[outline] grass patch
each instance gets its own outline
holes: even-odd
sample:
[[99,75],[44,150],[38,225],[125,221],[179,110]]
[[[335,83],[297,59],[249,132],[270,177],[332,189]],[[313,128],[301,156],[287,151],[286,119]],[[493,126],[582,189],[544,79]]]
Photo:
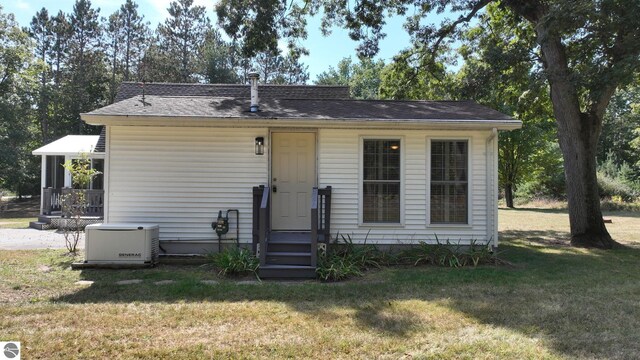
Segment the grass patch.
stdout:
[[9,199],[5,198],[0,201],[0,229],[21,229],[28,228],[31,221],[36,221],[40,208],[40,201],[38,196],[33,198],[19,199]]
[[12,218],[6,219],[0,218],[0,229],[24,229],[29,227],[29,222],[38,220],[34,217],[28,217],[26,218]]
[[[395,267],[366,272],[363,277],[340,283],[262,281],[251,285],[221,278],[211,266],[162,265],[157,268],[144,270],[69,270],[70,259],[62,250],[0,251],[0,338],[22,341],[24,358],[294,358],[436,358],[440,359],[549,358],[635,358],[640,351],[640,274],[640,213],[620,212],[606,214],[614,221],[608,227],[614,238],[628,247],[611,251],[575,249],[568,246],[568,218],[563,210],[519,209],[500,211],[501,257],[514,265],[507,267],[481,265],[475,268],[417,267]],[[142,279],[142,283],[134,285],[114,285],[115,280]],[[78,280],[93,280],[93,285],[75,285]],[[175,280],[170,285],[154,285],[159,280]],[[208,285],[200,280],[216,280],[218,284]]]

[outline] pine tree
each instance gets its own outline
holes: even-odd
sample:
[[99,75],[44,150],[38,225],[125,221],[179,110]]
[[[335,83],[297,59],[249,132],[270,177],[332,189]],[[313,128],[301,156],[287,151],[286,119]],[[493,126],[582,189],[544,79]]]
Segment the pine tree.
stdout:
[[42,144],[50,141],[49,126],[50,119],[49,110],[49,106],[51,91],[49,81],[51,73],[51,63],[50,56],[54,40],[53,27],[53,22],[48,13],[47,8],[42,8],[32,19],[29,30],[30,37],[34,40],[36,56],[40,61],[40,74],[37,105]]
[[170,73],[164,74],[165,81],[186,82],[192,82],[202,80],[198,74],[204,74],[203,50],[207,34],[211,27],[209,18],[205,14],[206,9],[201,6],[193,6],[193,0],[178,0],[171,3],[168,11],[170,16],[157,29],[160,43],[159,48],[166,53],[166,57],[171,60],[171,68]]
[[102,28],[99,22],[99,9],[92,8],[90,0],[77,0],[70,16],[70,22],[72,30],[69,45],[69,69],[71,73],[70,81],[66,86],[70,88],[70,92],[73,96],[70,107],[76,133],[81,134],[85,132],[84,124],[80,117],[81,112],[92,110],[104,104],[105,90],[104,84],[108,84],[101,45]]

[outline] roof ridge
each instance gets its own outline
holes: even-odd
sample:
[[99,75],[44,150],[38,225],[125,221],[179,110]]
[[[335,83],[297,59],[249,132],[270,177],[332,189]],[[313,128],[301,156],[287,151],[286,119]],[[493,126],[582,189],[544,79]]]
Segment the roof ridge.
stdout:
[[442,103],[447,102],[456,103],[467,102],[471,102],[482,105],[471,99],[455,100],[429,100],[425,99],[421,100],[412,100],[380,99],[364,99],[344,98],[340,99],[324,98],[280,98],[280,100],[311,100],[334,101],[352,101],[375,102],[391,102],[395,103],[404,102],[417,102],[415,103],[424,102],[440,102]]
[[[481,106],[485,106],[470,99],[458,100],[405,100],[383,99],[359,99],[345,98],[341,99],[329,98],[304,98],[306,97],[295,98],[285,97],[281,98],[267,97],[262,99],[262,101],[285,100],[308,101],[330,101],[335,102],[339,101],[344,102],[378,102],[401,103],[460,103],[467,102],[474,103]],[[249,99],[234,97],[236,96],[212,95],[185,95],[163,94],[149,94],[145,97],[179,98],[219,98],[250,101]],[[142,93],[131,97],[130,99],[139,98],[143,97]]]
[[[148,82],[126,81],[122,81],[121,84],[151,85],[163,85],[170,86],[174,85],[179,86],[214,86],[218,87],[220,86],[241,87],[249,87],[251,84],[236,84],[214,83],[185,83],[163,82]],[[320,87],[327,88],[341,88],[348,87],[348,85],[327,85],[305,84],[274,84],[262,83],[258,86],[281,87],[312,87],[316,88]]]

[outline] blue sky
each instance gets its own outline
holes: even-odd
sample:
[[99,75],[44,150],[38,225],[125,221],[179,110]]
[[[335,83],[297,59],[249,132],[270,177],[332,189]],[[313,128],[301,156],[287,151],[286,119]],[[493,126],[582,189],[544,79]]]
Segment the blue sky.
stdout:
[[[301,43],[310,50],[310,56],[303,58],[303,62],[309,67],[311,81],[315,80],[318,74],[337,64],[343,58],[349,56],[355,57],[355,49],[358,44],[350,39],[346,31],[339,29],[334,29],[331,35],[327,37],[322,36],[319,30],[320,18],[310,20],[308,29],[309,33],[309,38]],[[5,12],[13,13],[21,26],[27,26],[36,12],[43,7],[47,8],[50,14],[54,14],[61,10],[67,13],[71,12],[76,0],[57,0],[53,1],[39,0],[15,0],[6,2],[3,6]],[[410,46],[409,38],[402,26],[403,20],[399,18],[391,18],[385,28],[386,37],[380,44],[380,52],[378,57],[388,61],[401,50]],[[168,16],[166,9],[172,0],[137,0],[139,10],[151,24],[153,29]],[[106,17],[116,11],[124,1],[116,0],[92,0],[92,6],[100,8],[100,15]],[[194,0],[195,4],[207,7],[207,15],[212,19],[215,17],[213,9],[216,1],[208,0]]]

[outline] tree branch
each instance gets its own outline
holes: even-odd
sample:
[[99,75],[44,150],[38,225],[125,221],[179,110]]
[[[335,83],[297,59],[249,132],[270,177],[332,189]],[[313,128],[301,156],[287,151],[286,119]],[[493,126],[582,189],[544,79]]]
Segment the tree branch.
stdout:
[[603,117],[607,107],[619,84],[619,82],[613,74],[617,73],[619,68],[628,57],[638,57],[640,54],[640,47],[628,46],[629,41],[633,40],[634,34],[629,33],[625,34],[618,33],[615,39],[614,44],[608,51],[604,51],[612,58],[610,64],[606,71],[610,80],[597,89],[598,92],[596,97],[588,110],[599,118]]
[[482,0],[475,4],[472,8],[470,12],[465,16],[460,16],[457,20],[450,24],[441,28],[437,33],[437,38],[435,43],[431,48],[432,55],[436,54],[442,41],[447,37],[451,35],[460,24],[469,22],[478,12],[494,0]]

